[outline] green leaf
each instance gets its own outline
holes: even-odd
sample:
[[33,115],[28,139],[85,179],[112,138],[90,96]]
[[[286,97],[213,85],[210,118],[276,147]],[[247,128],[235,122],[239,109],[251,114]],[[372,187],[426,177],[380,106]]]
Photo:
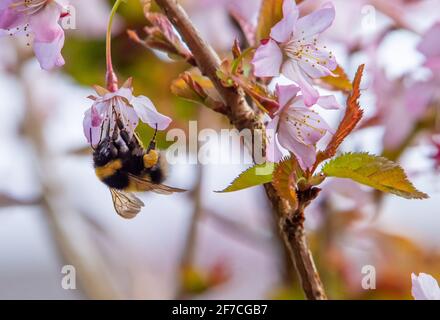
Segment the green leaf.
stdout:
[[249,168],[240,174],[228,187],[221,191],[215,191],[221,193],[232,192],[241,190],[255,186],[271,182],[273,178],[274,163],[267,163],[259,164]]
[[257,43],[262,40],[269,38],[270,32],[272,27],[278,22],[282,19],[283,15],[282,10],[283,0],[263,0],[261,6],[259,14],[258,23],[256,33],[256,39]]
[[418,191],[408,179],[403,169],[396,163],[383,157],[367,154],[369,153],[346,153],[334,159],[326,164],[322,170],[326,176],[351,179],[359,183],[372,187],[381,191],[391,193],[409,199],[425,199],[429,196],[422,192]]

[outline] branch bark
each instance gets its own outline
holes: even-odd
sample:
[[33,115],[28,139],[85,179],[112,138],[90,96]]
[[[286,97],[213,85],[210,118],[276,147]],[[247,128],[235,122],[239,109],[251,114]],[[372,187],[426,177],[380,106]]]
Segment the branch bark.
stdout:
[[304,212],[305,208],[318,196],[320,189],[315,187],[304,191],[298,190],[298,207],[292,214],[280,219],[280,228],[283,232],[283,236],[291,255],[297,271],[300,276],[301,285],[307,298],[311,300],[326,300],[327,298],[311,253],[308,247],[304,226],[305,217]]
[[[261,118],[246,101],[244,93],[241,89],[232,87],[224,87],[216,73],[220,66],[220,59],[213,49],[202,39],[199,33],[195,28],[182,7],[174,0],[156,0],[156,2],[180,34],[190,50],[201,72],[211,80],[228,108],[227,116],[231,122],[238,130],[249,129],[255,132],[261,132],[265,138],[265,126]],[[287,250],[300,278],[303,289],[308,299],[326,299],[325,293],[306,241],[303,222],[299,223],[293,223],[298,216],[304,217],[304,212],[295,211],[282,199],[278,195],[271,183],[264,185],[267,196],[272,204],[280,222],[280,232]],[[262,154],[265,155],[265,143],[262,143]],[[252,155],[255,151],[252,145]]]

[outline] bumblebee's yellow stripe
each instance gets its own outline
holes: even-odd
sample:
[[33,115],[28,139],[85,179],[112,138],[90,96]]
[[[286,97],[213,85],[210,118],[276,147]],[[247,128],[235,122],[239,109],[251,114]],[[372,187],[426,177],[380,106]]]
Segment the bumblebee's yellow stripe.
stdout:
[[105,165],[100,167],[95,168],[95,172],[98,178],[102,180],[113,175],[118,169],[122,168],[122,162],[119,158],[115,160],[111,161]]

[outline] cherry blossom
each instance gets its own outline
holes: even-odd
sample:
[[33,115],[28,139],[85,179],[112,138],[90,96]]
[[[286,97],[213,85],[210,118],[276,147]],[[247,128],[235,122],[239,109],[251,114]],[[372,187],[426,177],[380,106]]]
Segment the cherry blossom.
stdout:
[[411,276],[412,282],[412,296],[417,300],[440,300],[440,288],[436,280],[430,275],[421,272],[418,276],[413,273]]
[[122,122],[129,135],[132,136],[140,120],[155,129],[162,130],[166,129],[172,120],[168,117],[158,112],[150,99],[144,96],[133,96],[133,89],[131,85],[131,78],[124,85],[115,92],[111,92],[104,88],[96,86],[95,89],[98,95],[88,97],[94,101],[93,105],[85,113],[83,123],[84,134],[92,147],[96,147],[103,136],[112,134],[116,125],[116,117],[118,117]]
[[310,106],[314,104],[318,101],[319,95],[318,91],[313,87],[312,79],[326,76],[333,75],[331,71],[335,69],[337,65],[334,55],[326,50],[325,46],[321,48],[318,45],[318,36],[331,25],[335,17],[335,12],[334,7],[330,4],[326,4],[320,9],[306,16],[299,18],[299,11],[294,1],[286,0],[283,3],[283,19],[280,21],[271,29],[270,38],[263,41],[256,51],[253,60],[254,74],[259,77],[273,77],[277,76],[281,73],[288,78],[298,84],[302,92],[306,106]]
[[[280,108],[274,115],[274,116],[267,126],[268,140],[268,160],[274,162],[278,162],[282,157],[286,149],[295,155],[303,169],[307,169],[313,165],[316,159],[316,143],[328,132],[332,133],[332,130],[323,118],[304,103],[303,96],[297,95],[301,88],[294,85],[288,85],[286,86],[277,86],[276,91]],[[317,104],[326,109],[338,109],[339,105],[334,96],[323,96],[318,99]]]
[[7,35],[24,34],[28,37],[33,36],[33,49],[42,69],[49,70],[64,65],[65,62],[61,54],[61,50],[64,44],[64,31],[58,22],[63,15],[67,13],[68,0],[0,0],[0,35]]

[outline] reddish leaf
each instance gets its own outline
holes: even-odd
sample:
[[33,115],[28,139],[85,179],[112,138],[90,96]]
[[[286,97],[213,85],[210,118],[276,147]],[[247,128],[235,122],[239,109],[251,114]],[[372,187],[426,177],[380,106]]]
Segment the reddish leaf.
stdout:
[[316,162],[313,169],[316,169],[317,165],[321,162],[332,157],[336,154],[337,150],[346,137],[350,134],[361,119],[363,115],[363,111],[360,107],[358,100],[360,96],[360,85],[364,69],[364,65],[360,65],[356,73],[355,78],[353,82],[353,89],[347,100],[345,114],[336,132],[327,146],[325,150],[318,153]]
[[277,165],[274,171],[273,175],[273,179],[272,183],[278,194],[282,198],[288,201],[293,208],[297,208],[298,200],[296,190],[296,185],[298,176],[302,174],[297,171],[301,169],[300,168],[295,158],[291,157],[283,160]]

